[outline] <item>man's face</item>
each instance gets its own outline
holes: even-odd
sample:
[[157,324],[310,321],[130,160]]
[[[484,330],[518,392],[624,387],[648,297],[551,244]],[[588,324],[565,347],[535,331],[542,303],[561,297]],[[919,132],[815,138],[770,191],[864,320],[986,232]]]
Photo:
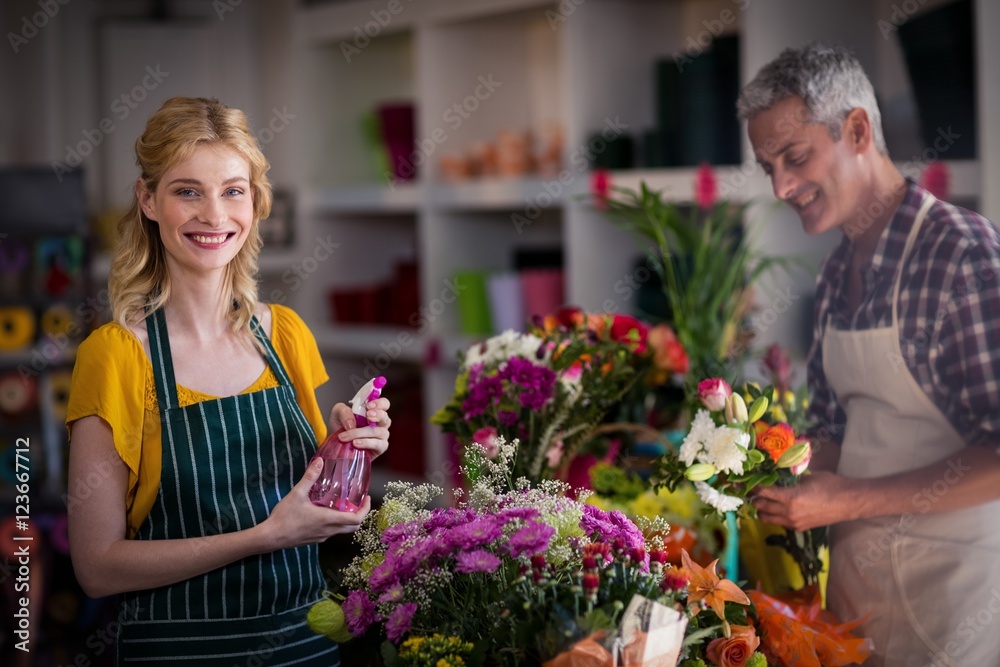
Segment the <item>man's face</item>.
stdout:
[[850,148],[850,141],[832,139],[825,125],[809,122],[805,106],[800,97],[789,97],[753,117],[748,124],[748,132],[755,156],[771,180],[775,197],[786,202],[798,213],[806,234],[817,235],[841,226],[855,214],[860,204],[859,174],[863,165],[858,154]]

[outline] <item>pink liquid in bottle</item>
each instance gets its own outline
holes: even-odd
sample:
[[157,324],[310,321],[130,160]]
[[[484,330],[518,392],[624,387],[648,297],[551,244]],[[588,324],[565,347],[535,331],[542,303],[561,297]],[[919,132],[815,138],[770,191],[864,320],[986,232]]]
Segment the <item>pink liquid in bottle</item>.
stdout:
[[[323,470],[319,478],[310,490],[309,497],[314,504],[342,511],[354,512],[359,509],[368,493],[370,485],[372,457],[369,451],[354,447],[351,441],[344,442],[339,439],[341,430],[328,437],[313,458],[321,457],[324,461]],[[379,376],[365,385],[352,400],[352,408],[358,428],[366,426],[370,423],[365,416],[367,403],[379,397],[386,382],[385,377]]]

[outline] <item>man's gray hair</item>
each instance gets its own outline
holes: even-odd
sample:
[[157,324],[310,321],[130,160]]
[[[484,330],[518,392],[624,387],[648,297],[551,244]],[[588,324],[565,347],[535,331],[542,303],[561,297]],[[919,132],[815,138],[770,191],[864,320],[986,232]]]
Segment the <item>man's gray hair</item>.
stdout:
[[861,108],[867,112],[873,135],[874,144],[880,154],[887,154],[880,113],[872,85],[856,57],[843,46],[832,44],[814,43],[799,49],[787,49],[760,70],[756,77],[743,88],[737,102],[737,113],[740,120],[748,120],[788,97],[797,96],[803,100],[808,117],[801,121],[824,124],[835,141],[840,141],[842,123],[852,109]]

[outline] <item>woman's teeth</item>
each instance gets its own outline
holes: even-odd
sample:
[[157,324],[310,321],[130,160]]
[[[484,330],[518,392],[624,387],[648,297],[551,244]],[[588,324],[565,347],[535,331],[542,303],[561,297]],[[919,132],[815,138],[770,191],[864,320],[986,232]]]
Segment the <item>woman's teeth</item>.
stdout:
[[227,233],[226,235],[210,236],[195,235],[191,235],[191,238],[200,243],[205,244],[220,244],[229,238]]

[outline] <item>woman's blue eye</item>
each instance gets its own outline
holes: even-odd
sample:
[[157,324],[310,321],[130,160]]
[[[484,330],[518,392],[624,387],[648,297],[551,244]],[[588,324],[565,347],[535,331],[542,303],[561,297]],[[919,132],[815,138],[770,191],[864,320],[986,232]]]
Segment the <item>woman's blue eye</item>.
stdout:
[[189,196],[193,196],[197,193],[192,189],[187,188],[183,189],[177,190],[177,194],[185,197]]
[[239,195],[244,194],[242,190],[238,188],[229,188],[231,189],[227,190],[227,194],[232,195]]

